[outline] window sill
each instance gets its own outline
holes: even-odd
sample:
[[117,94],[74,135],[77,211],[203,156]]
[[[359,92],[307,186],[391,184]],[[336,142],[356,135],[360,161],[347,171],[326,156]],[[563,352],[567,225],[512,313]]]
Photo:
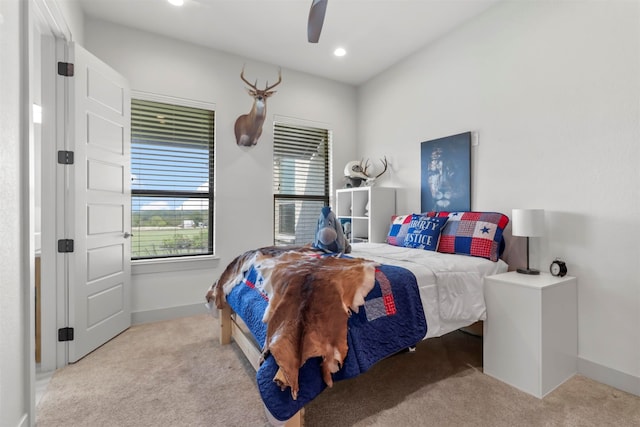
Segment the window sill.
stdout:
[[131,261],[131,271],[132,275],[160,273],[182,271],[198,269],[205,269],[214,268],[218,266],[220,258],[214,255],[209,256],[200,256],[163,259],[143,260],[135,260]]

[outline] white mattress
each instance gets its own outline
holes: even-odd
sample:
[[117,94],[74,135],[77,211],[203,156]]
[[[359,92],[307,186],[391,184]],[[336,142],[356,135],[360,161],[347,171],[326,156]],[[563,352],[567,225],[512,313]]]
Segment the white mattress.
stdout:
[[437,337],[486,318],[486,308],[483,293],[483,277],[491,275],[506,272],[509,266],[502,260],[495,262],[483,258],[461,255],[447,254],[419,249],[399,247],[383,243],[357,243],[352,245],[352,250],[349,256],[368,259],[376,262],[403,267],[411,271],[416,277],[427,323],[427,333],[425,338]]

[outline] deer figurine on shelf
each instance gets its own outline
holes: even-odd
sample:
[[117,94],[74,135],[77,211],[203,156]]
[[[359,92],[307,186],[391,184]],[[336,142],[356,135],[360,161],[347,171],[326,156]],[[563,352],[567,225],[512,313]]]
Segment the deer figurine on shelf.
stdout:
[[266,115],[266,99],[275,93],[272,89],[282,82],[281,69],[278,73],[278,81],[270,87],[267,82],[264,90],[261,90],[256,87],[257,83],[252,84],[244,78],[244,66],[243,68],[240,77],[249,87],[248,92],[254,99],[253,105],[251,111],[247,114],[242,115],[238,117],[235,123],[235,133],[237,145],[250,147],[256,145],[262,132],[262,128]]

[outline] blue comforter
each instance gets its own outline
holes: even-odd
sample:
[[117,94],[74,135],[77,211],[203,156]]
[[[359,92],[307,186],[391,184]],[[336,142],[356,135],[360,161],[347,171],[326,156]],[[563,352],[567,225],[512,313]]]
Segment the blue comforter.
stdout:
[[[404,268],[387,265],[379,265],[376,270],[375,286],[365,299],[365,305],[349,318],[347,338],[349,349],[342,368],[332,376],[335,381],[352,378],[366,371],[378,361],[419,342],[426,335],[427,327],[415,276]],[[259,391],[266,407],[276,419],[283,421],[288,419],[327,387],[322,378],[320,357],[310,359],[300,368],[299,379],[300,388],[297,399],[293,401],[289,388],[283,391],[273,380],[278,368],[273,356],[269,355],[256,373]],[[264,345],[267,332],[267,325],[261,321],[269,299],[261,290],[262,278],[257,270],[252,267],[244,273],[243,281],[232,288],[226,297],[230,307],[242,318],[259,344]]]

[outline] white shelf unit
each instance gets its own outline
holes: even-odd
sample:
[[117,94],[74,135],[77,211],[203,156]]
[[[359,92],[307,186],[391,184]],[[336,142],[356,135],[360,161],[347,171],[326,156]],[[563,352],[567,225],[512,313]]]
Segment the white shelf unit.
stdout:
[[577,281],[575,277],[554,277],[547,273],[536,275],[528,275],[515,272],[510,272],[486,277],[484,284],[484,293],[487,310],[487,318],[484,323],[483,344],[483,369],[485,373],[532,395],[541,398],[553,390],[577,372]]
[[385,243],[392,217],[395,213],[395,189],[386,187],[356,187],[336,190],[336,215],[341,222],[347,221],[351,223],[351,232],[348,240],[352,243],[364,242]]

